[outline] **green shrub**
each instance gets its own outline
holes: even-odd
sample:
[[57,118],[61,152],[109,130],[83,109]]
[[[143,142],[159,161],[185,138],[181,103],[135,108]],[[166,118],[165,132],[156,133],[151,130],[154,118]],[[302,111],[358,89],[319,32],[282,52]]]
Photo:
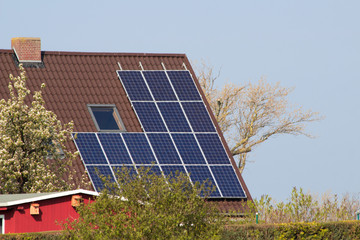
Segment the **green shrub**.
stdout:
[[305,193],[302,188],[298,189],[294,187],[287,202],[275,202],[269,195],[264,195],[259,199],[255,199],[254,202],[247,202],[247,208],[243,209],[249,209],[249,213],[245,214],[246,219],[243,223],[255,223],[255,213],[259,212],[259,219],[260,223],[274,223],[319,222],[330,222],[350,220],[355,220],[355,213],[360,207],[360,202],[359,197],[355,195],[351,197],[348,193],[339,198],[336,194],[331,194],[327,193],[322,195],[320,198],[313,194]]
[[316,222],[307,223],[297,223],[275,224],[248,224],[227,226],[223,231],[221,239],[226,240],[237,240],[246,239],[250,240],[269,239],[275,239],[279,240],[288,239],[316,239],[339,240],[345,240],[360,239],[360,221],[345,221],[341,222],[315,223]]
[[274,225],[258,224],[260,225],[250,224],[243,224],[245,225],[233,226],[227,226],[223,231],[221,237],[222,240],[245,240],[250,239],[248,240],[255,239],[274,239],[274,236],[276,227]]
[[15,233],[0,235],[0,239],[3,240],[57,240],[64,239],[66,233],[65,233],[61,231],[51,231],[47,232],[43,232],[27,233]]
[[[225,240],[263,240],[273,239],[277,240],[284,239],[315,239],[338,240],[353,240],[360,239],[360,221],[343,221],[341,222],[317,223],[299,223],[277,224],[247,224],[226,226],[222,231],[220,235],[220,239]],[[69,236],[66,231],[63,232],[51,232],[33,233],[9,234],[1,235],[0,239],[11,240],[49,240],[68,239]],[[85,239],[93,239],[91,238],[82,238]],[[122,239],[121,237],[116,239]]]
[[120,188],[116,183],[107,182],[104,189],[94,203],[80,206],[78,210],[80,217],[76,221],[69,220],[64,225],[65,231],[70,235],[70,239],[218,239],[222,225],[221,216],[217,211],[214,205],[198,195],[203,194],[206,196],[211,192],[202,185],[192,185],[188,177],[182,174],[172,176],[164,177],[149,173],[150,169],[139,169],[139,177],[132,176],[127,170],[117,174],[117,181],[122,184]]

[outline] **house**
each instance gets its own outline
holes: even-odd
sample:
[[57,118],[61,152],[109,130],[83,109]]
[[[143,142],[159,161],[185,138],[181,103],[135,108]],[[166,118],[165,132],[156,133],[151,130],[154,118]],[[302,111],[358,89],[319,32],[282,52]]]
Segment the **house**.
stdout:
[[80,205],[81,200],[86,204],[99,194],[92,191],[78,189],[70,191],[50,193],[38,193],[16,194],[6,194],[0,195],[0,234],[9,233],[39,232],[46,231],[62,230],[61,223],[68,219],[77,219],[79,216],[75,208]]
[[47,109],[54,112],[62,122],[74,121],[74,142],[68,144],[72,151],[80,150],[81,157],[73,161],[72,167],[76,174],[74,181],[77,185],[81,183],[81,177],[86,170],[93,188],[88,190],[100,190],[101,182],[94,172],[96,168],[104,175],[112,176],[114,170],[124,164],[135,168],[149,165],[149,159],[153,159],[160,174],[166,174],[178,170],[189,174],[192,181],[202,181],[209,178],[217,189],[209,200],[217,202],[223,212],[240,212],[244,202],[252,199],[249,191],[239,171],[192,68],[186,54],[111,53],[66,52],[56,51],[41,51],[41,40],[37,38],[12,38],[10,50],[0,50],[0,99],[8,97],[7,87],[10,73],[16,76],[19,71],[18,66],[21,62],[26,70],[28,78],[27,86],[32,90],[38,90],[43,81],[47,86],[43,94]]

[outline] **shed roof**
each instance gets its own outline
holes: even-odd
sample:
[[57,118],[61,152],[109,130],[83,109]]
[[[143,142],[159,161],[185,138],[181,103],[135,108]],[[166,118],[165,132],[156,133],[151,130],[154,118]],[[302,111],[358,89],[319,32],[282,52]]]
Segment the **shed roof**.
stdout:
[[39,193],[35,193],[13,194],[4,194],[0,195],[0,207],[5,207],[23,204],[26,203],[45,200],[50,199],[67,196],[77,194],[84,194],[92,196],[98,196],[97,192],[80,189],[68,191],[61,192]]

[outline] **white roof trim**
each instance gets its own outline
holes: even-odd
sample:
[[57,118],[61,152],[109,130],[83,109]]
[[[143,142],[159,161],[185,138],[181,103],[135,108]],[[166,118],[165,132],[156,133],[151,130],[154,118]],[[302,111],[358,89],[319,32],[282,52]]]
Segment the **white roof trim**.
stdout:
[[78,194],[85,194],[93,196],[97,196],[100,194],[99,193],[92,191],[80,189],[75,190],[60,192],[50,193],[47,195],[43,196],[35,197],[19,200],[4,202],[0,202],[0,207],[4,207],[18,205],[25,203],[26,203],[45,200],[55,198],[71,195]]

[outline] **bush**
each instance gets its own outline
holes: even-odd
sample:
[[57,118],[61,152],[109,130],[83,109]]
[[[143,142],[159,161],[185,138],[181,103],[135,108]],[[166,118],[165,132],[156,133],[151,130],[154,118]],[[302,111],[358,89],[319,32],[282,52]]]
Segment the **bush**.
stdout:
[[255,239],[314,239],[341,240],[345,240],[360,239],[360,221],[343,221],[345,222],[311,223],[298,223],[276,224],[246,224],[234,226],[227,226],[222,233],[221,239],[228,240],[237,240],[246,239],[250,240]]
[[[279,224],[246,224],[234,226],[226,226],[220,233],[220,239],[225,240],[261,240],[274,239],[278,240],[283,239],[315,239],[338,240],[353,240],[360,239],[360,221],[344,221],[342,222],[318,223],[301,223]],[[50,232],[34,233],[8,234],[2,235],[0,239],[11,240],[21,240],[25,239],[30,240],[51,240],[66,239],[70,238],[66,230],[63,232]],[[115,239],[121,239],[120,235],[119,237],[115,237]],[[94,239],[91,237],[89,238],[82,238],[85,239]],[[205,235],[203,239],[207,239]],[[159,239],[163,239],[165,238],[160,237]]]
[[209,202],[199,196],[202,195],[208,196],[210,192],[204,185],[192,185],[188,177],[181,174],[164,178],[155,174],[150,174],[150,169],[140,169],[138,178],[131,174],[127,169],[117,174],[117,181],[121,184],[121,188],[115,183],[106,182],[104,189],[94,203],[83,205],[78,209],[80,217],[76,221],[68,220],[64,225],[65,230],[69,234],[71,239],[214,239],[218,238],[222,224],[222,220],[215,207]]
[[355,220],[355,213],[360,207],[360,202],[358,197],[347,194],[340,198],[335,194],[323,194],[321,198],[319,198],[314,195],[304,192],[302,188],[299,189],[293,188],[291,195],[287,202],[275,202],[269,195],[263,195],[259,200],[255,199],[254,202],[247,202],[248,208],[250,210],[246,215],[247,217],[245,223],[251,222],[255,223],[255,212],[259,212],[259,219],[261,223],[274,223],[309,222],[330,222],[350,220]]
[[20,233],[14,234],[16,233],[0,235],[0,239],[3,240],[57,240],[64,239],[65,235],[65,233],[60,231],[52,231],[48,232],[44,232],[24,233]]

